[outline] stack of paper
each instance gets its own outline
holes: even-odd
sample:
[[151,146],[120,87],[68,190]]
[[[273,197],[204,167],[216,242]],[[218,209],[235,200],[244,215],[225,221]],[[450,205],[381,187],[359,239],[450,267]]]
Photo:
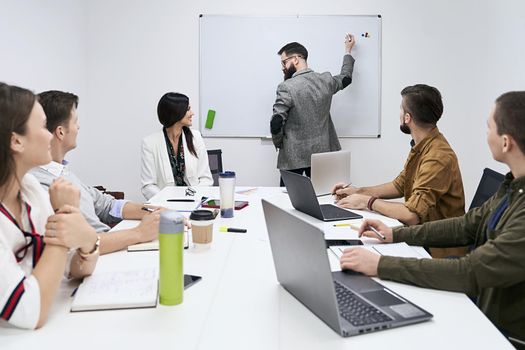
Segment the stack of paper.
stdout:
[[[380,244],[373,245],[355,246],[357,247],[366,249],[380,255],[389,256],[403,257],[410,258],[432,258],[423,248],[419,247],[412,247],[404,242],[400,243]],[[342,255],[344,250],[351,247],[347,246],[331,246],[330,249],[339,259]]]

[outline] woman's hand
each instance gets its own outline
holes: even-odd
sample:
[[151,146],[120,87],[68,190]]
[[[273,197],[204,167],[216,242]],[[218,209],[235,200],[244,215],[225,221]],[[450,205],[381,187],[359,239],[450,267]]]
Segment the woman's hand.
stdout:
[[47,244],[63,246],[70,249],[76,249],[80,248],[82,252],[88,252],[92,250],[95,244],[97,237],[95,230],[89,225],[82,214],[79,209],[70,205],[66,205],[61,207],[56,214],[49,217],[46,226],[44,241]]
[[53,208],[56,212],[57,210],[65,205],[68,205],[79,208],[80,196],[80,190],[71,183],[60,177],[60,178],[55,179],[49,188],[50,201]]

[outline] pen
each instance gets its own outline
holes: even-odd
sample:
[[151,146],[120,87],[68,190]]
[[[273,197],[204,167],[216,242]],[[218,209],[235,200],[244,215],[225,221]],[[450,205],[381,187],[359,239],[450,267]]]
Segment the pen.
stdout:
[[231,228],[223,226],[221,226],[219,231],[222,232],[229,232],[246,233],[247,231],[247,229],[235,228]]
[[347,187],[351,186],[351,182],[345,185],[339,189],[338,189],[332,193],[330,194],[335,195],[336,195],[336,191],[339,190],[349,188]]
[[200,201],[198,205],[197,205],[195,209],[197,209],[205,203],[208,199],[208,197],[204,196],[202,196]]
[[167,202],[195,202],[195,199],[167,199]]
[[150,213],[155,211],[155,209],[147,207],[142,207],[141,210],[145,211],[150,212]]
[[375,233],[380,239],[385,240],[386,240],[386,237],[376,229],[372,226],[369,225],[368,228],[369,229]]
[[[374,232],[380,239],[385,240],[386,240],[386,237],[376,229],[370,225],[366,228]],[[341,227],[345,226],[350,227],[353,229],[357,231],[359,231],[360,227],[357,225],[352,224],[348,224],[344,223],[345,224],[335,224],[332,226],[337,227]]]

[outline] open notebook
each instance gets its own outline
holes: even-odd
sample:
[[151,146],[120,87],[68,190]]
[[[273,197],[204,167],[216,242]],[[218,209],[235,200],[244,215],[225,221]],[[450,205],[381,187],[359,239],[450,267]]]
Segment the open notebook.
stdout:
[[71,312],[115,309],[138,308],[156,307],[157,303],[158,287],[158,268],[152,267],[147,267],[139,269],[107,272],[97,272],[93,275],[85,278],[78,288],[71,306]]

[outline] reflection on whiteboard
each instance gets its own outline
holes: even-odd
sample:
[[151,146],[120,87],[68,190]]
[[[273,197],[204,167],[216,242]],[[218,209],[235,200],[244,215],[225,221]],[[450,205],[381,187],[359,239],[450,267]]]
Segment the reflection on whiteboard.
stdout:
[[[276,52],[288,42],[297,41],[304,45],[309,51],[308,66],[318,73],[329,71],[334,75],[339,74],[344,53],[344,37],[347,32],[355,34],[356,42],[351,54],[356,58],[352,84],[333,97],[331,113],[339,137],[378,137],[380,133],[381,81],[381,17],[377,15],[371,16],[277,16],[273,17],[202,15],[199,20],[200,30],[200,109],[200,128],[204,137],[270,137],[269,125],[277,86],[283,79],[279,57]],[[214,120],[210,122],[209,110],[214,111]]]

